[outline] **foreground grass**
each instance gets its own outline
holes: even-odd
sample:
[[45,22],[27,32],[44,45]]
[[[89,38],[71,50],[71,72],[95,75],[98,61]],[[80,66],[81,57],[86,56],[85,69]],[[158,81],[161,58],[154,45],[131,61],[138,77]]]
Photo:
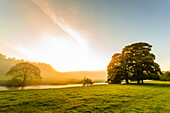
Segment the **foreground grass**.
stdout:
[[104,85],[100,86],[80,87],[74,88],[58,89],[36,90],[11,91],[0,91],[0,112],[35,112],[61,112],[59,113],[66,112],[116,112],[114,113],[121,112],[151,112],[155,113],[164,112],[170,112],[170,82],[148,82],[144,85],[138,85],[134,84],[128,85]]

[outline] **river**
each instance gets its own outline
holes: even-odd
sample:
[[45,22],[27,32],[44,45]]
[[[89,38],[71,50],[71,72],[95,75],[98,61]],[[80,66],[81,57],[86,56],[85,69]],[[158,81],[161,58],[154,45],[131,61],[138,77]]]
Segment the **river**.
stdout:
[[[37,85],[29,86],[25,86],[24,89],[45,89],[58,88],[62,88],[77,87],[82,87],[82,84],[68,84],[66,85]],[[0,86],[0,90],[21,90],[21,87],[10,87]],[[92,85],[105,85],[108,83],[95,83]]]

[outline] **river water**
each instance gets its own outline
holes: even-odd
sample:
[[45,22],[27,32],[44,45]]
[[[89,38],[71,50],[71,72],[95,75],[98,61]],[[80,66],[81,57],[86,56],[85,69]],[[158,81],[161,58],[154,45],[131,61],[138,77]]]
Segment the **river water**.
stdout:
[[[24,89],[45,89],[58,88],[63,88],[76,87],[82,87],[82,84],[68,84],[66,85],[37,85],[29,86],[25,86]],[[10,87],[0,86],[0,90],[21,90],[21,87]],[[95,83],[92,85],[104,85],[105,84],[106,86],[107,83]]]

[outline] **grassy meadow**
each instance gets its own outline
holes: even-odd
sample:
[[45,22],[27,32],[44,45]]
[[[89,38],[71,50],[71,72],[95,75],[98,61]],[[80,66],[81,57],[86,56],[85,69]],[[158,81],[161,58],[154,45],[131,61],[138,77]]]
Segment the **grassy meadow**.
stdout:
[[156,81],[152,82],[148,82],[142,85],[133,84],[125,85],[115,85],[117,84],[83,87],[71,88],[57,89],[35,90],[24,90],[4,91],[0,91],[0,112],[3,113],[23,112],[28,113],[35,112],[33,113],[44,112],[60,112],[58,113],[67,112],[110,112],[114,113],[125,112],[133,112],[164,113],[162,112],[169,113],[170,111],[170,82],[159,82]]

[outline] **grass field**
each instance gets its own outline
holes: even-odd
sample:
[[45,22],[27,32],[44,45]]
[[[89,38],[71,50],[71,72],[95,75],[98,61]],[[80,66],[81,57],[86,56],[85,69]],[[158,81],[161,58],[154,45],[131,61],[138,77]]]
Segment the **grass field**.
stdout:
[[102,112],[100,113],[107,112],[117,113],[122,112],[122,113],[131,112],[136,112],[140,113],[142,112],[161,113],[165,112],[170,113],[170,82],[148,82],[143,85],[132,84],[128,85],[106,85],[98,86],[82,87],[72,88],[58,89],[36,90],[11,91],[0,91],[0,112],[10,113],[11,112],[27,112],[31,113],[31,112],[35,113],[40,112],[60,112],[58,113],[67,112]]

